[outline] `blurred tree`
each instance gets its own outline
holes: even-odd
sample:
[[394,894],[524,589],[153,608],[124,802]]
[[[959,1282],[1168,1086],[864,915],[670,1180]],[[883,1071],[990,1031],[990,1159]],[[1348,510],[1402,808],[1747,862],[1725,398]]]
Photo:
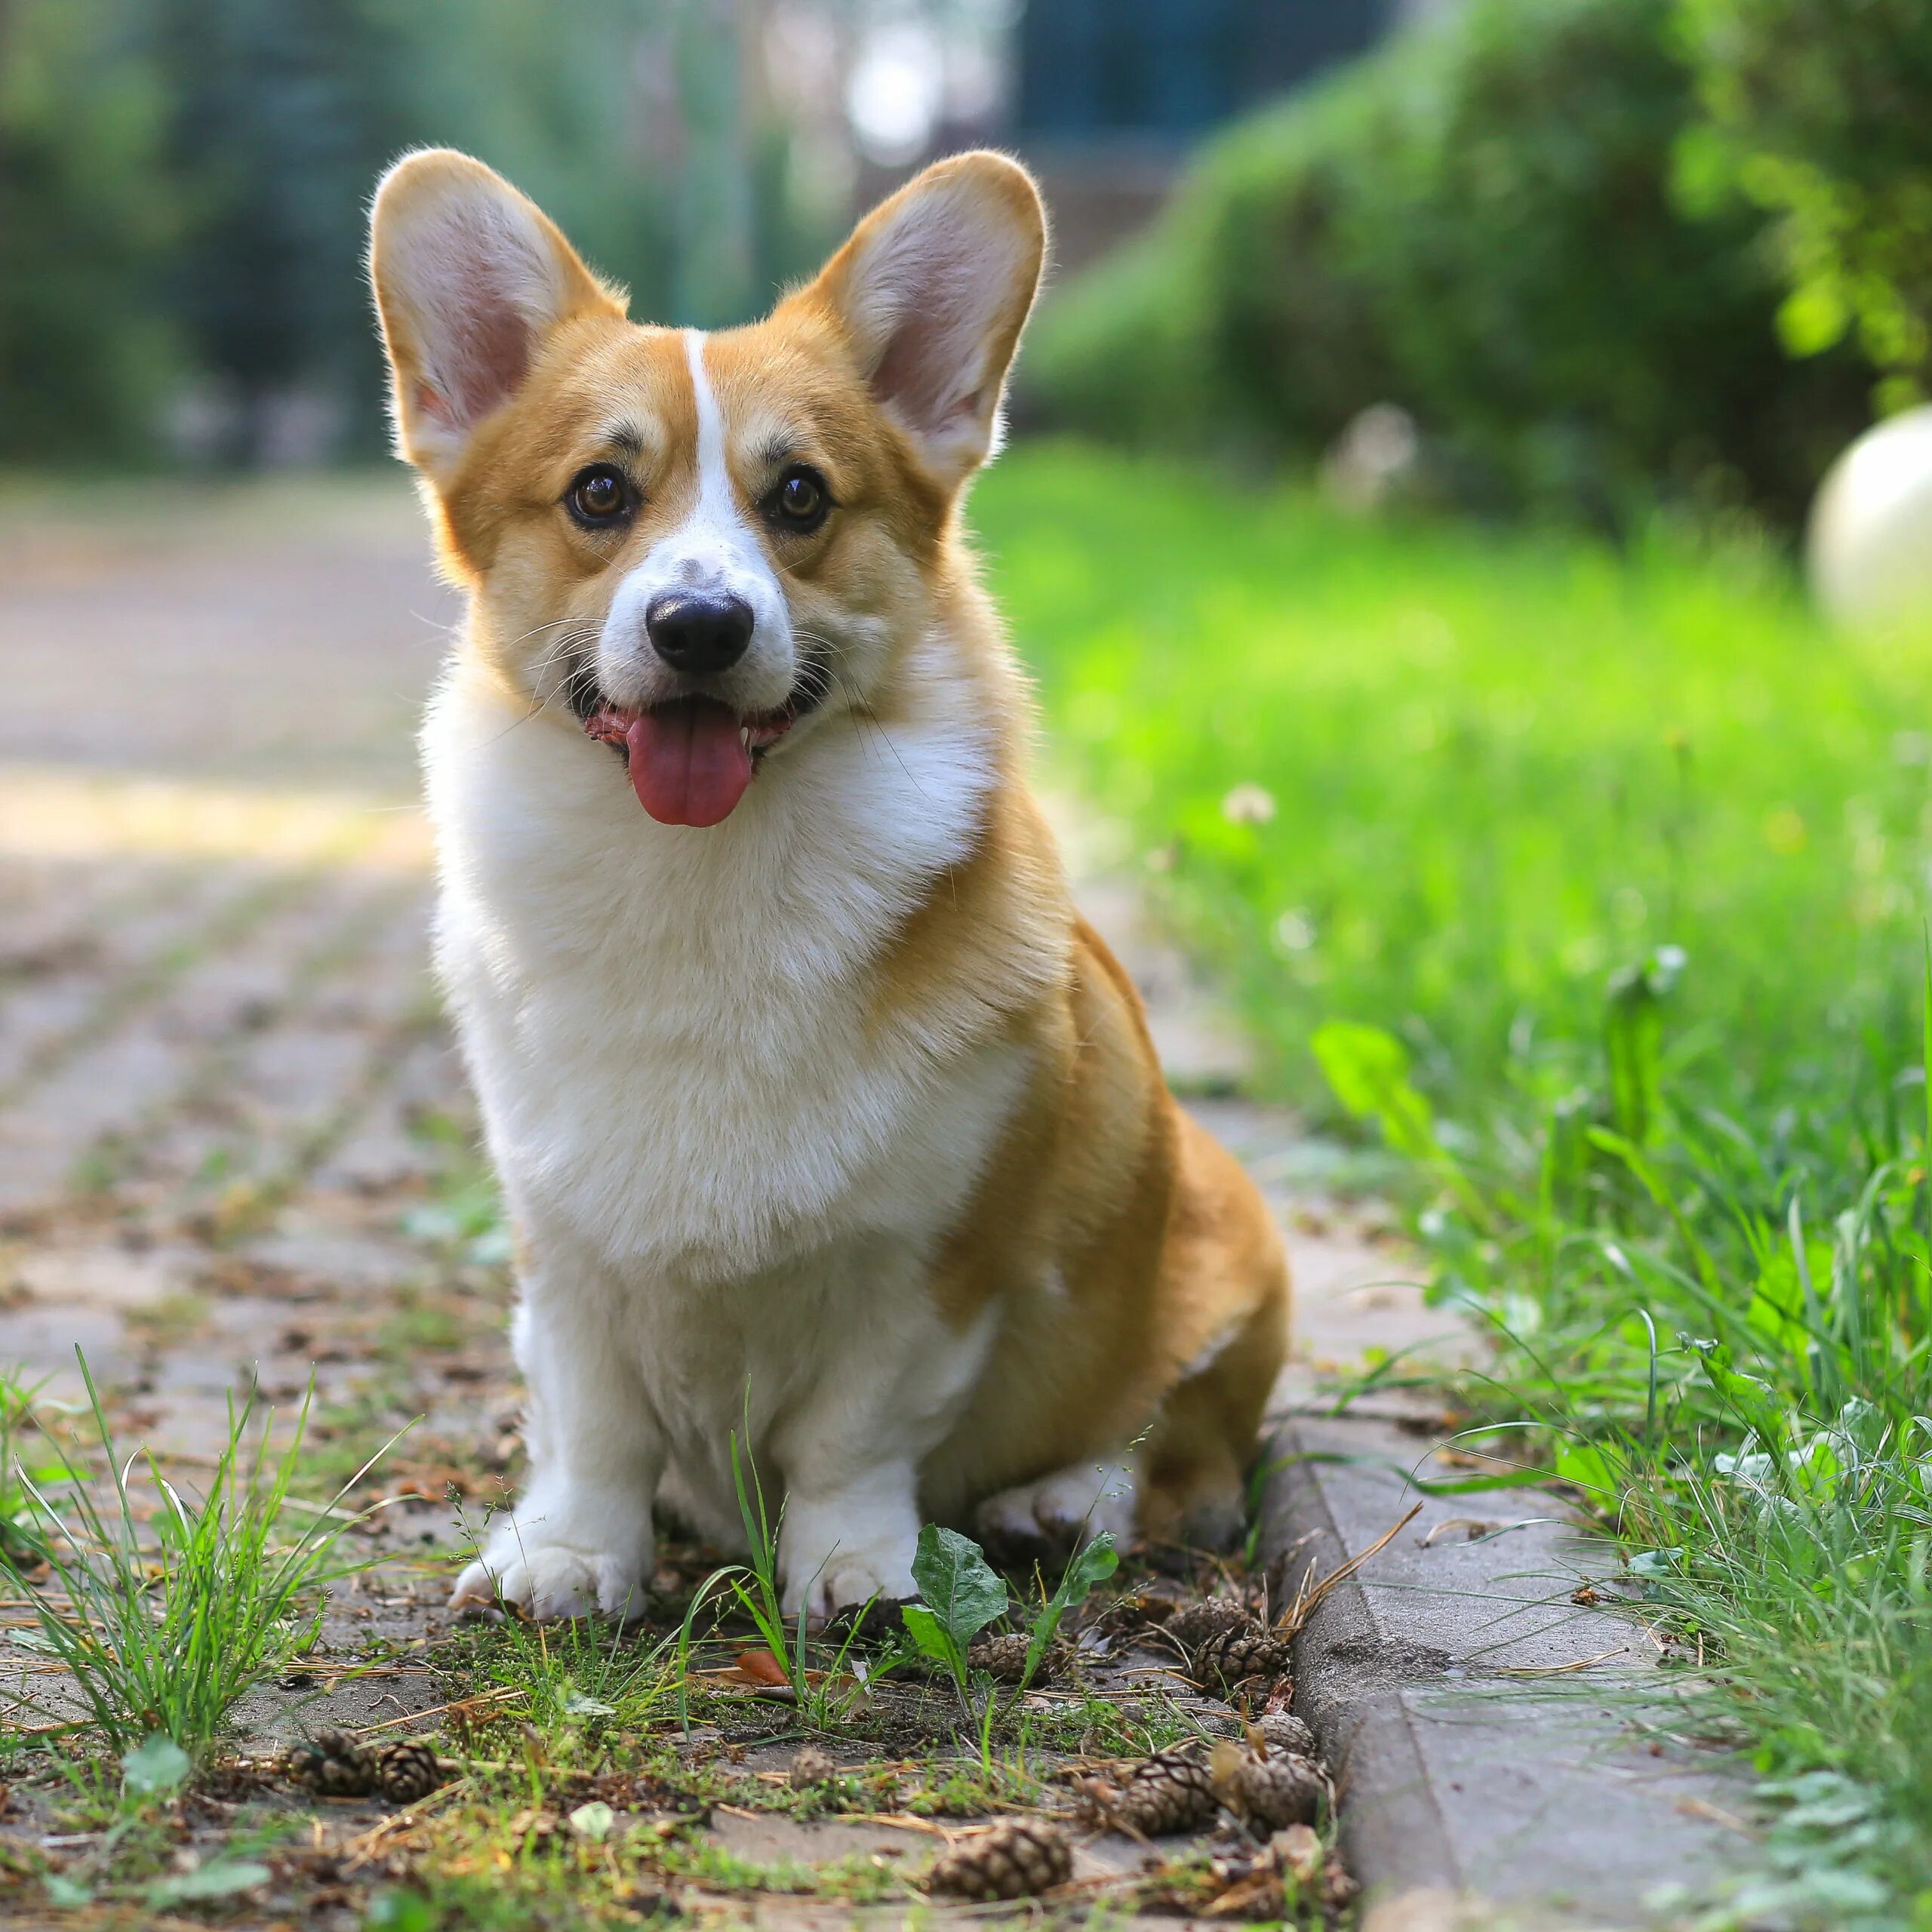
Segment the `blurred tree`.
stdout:
[[183,235],[170,262],[165,298],[187,334],[195,363],[222,385],[233,406],[216,454],[247,463],[274,455],[278,419],[293,393],[305,389],[325,411],[346,416],[355,392],[372,393],[376,375],[359,268],[368,189],[383,164],[403,144],[410,118],[400,94],[408,49],[389,26],[350,0],[162,0],[159,46],[171,110],[167,162],[186,212]]
[[566,14],[549,0],[358,0],[401,40],[408,85],[407,145],[452,145],[475,153],[508,177],[549,213],[596,268],[629,285],[640,315],[666,314],[674,276],[673,177],[682,157],[676,122],[681,112],[675,70],[662,44],[669,0],[572,0]]
[[152,270],[177,227],[177,202],[161,162],[166,98],[147,41],[148,8],[127,0],[0,0],[0,457],[49,457],[82,465],[149,449],[158,401],[174,370],[174,332],[153,302]]
[[764,88],[767,0],[0,0],[0,455],[56,462],[155,446],[164,416],[175,440],[218,462],[283,462],[379,449],[382,385],[361,266],[367,200],[384,165],[408,146],[448,143],[488,160],[546,208],[599,269],[629,283],[640,318],[716,325],[742,319],[830,239],[801,192],[791,131]]
[[1680,188],[1692,206],[1712,207],[1730,190],[1778,217],[1774,235],[1791,288],[1777,318],[1786,347],[1803,356],[1832,347],[1851,334],[1885,377],[1879,393],[1884,408],[1921,399],[1932,381],[1932,6],[1925,0],[1680,0],[1680,36],[1695,69],[1704,119],[1686,134],[1678,157]]

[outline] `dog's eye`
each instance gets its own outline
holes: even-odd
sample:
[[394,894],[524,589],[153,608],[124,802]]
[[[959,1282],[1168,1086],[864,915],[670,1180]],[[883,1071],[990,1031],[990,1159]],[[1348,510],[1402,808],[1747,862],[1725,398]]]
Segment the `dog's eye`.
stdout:
[[631,488],[621,472],[610,465],[595,465],[585,469],[573,480],[565,500],[572,515],[582,524],[593,528],[608,527],[623,519],[633,508]]
[[775,516],[793,530],[804,533],[817,528],[823,521],[830,506],[829,494],[823,478],[810,467],[798,465],[787,471],[781,478],[770,500]]

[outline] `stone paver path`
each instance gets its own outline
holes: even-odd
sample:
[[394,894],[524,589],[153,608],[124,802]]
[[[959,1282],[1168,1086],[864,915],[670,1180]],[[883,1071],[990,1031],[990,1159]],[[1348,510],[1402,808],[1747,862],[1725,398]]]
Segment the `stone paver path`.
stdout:
[[[388,1464],[390,1486],[438,1497],[451,1466],[501,1464],[515,1400],[501,1332],[502,1279],[434,1234],[438,1202],[463,1180],[470,1115],[424,966],[429,845],[414,801],[413,725],[456,604],[430,572],[417,510],[406,488],[272,482],[147,503],[131,492],[101,505],[0,504],[0,1360],[62,1399],[81,1395],[75,1347],[84,1349],[119,1437],[193,1462],[224,1440],[229,1403],[253,1383],[285,1410],[315,1377],[318,1466],[353,1459],[411,1417],[424,1416]],[[446,1540],[440,1504],[394,1518],[391,1539]]]

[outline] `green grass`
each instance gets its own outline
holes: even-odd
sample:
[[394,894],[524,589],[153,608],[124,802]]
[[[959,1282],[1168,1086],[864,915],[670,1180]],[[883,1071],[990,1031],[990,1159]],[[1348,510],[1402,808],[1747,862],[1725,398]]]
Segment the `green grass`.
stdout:
[[[242,1697],[304,1650],[319,1631],[321,1586],[363,1564],[340,1559],[337,1545],[352,1520],[338,1497],[321,1509],[294,1506],[289,1494],[303,1447],[306,1401],[281,1452],[274,1456],[250,1402],[230,1411],[227,1440],[202,1494],[186,1494],[152,1458],[118,1451],[84,1358],[81,1361],[100,1448],[98,1468],[57,1436],[47,1438],[58,1473],[15,1472],[33,1534],[27,1559],[0,1541],[0,1574],[28,1604],[36,1623],[35,1647],[61,1665],[87,1724],[116,1755],[133,1753],[157,1737],[174,1747],[183,1771],[212,1751]],[[152,1500],[138,1506],[129,1486],[135,1463],[144,1460]]]
[[1263,1051],[1262,1081],[1326,1119],[1380,1122],[1441,1299],[1460,1302],[1497,1335],[1494,1380],[1466,1392],[1524,1472],[1569,1481],[1613,1531],[1702,1722],[1749,1754],[1771,1825],[1758,1875],[1707,1922],[1932,1927],[1932,1146],[1924,1084],[1930,985],[1923,952],[1932,816],[1932,634],[1854,643],[1824,632],[1774,553],[1662,528],[1627,553],[1563,532],[1346,520],[1306,497],[1066,448],[1018,451],[986,479],[974,507],[1015,633],[1039,677],[1054,764],[1118,819],[1181,926],[1220,968]]
[[1478,1108],[1524,1066],[1564,1066],[1598,1026],[1605,976],[1666,943],[1688,955],[1672,1052],[1724,1084],[1835,1108],[1869,1032],[1896,1047],[1916,1023],[1912,961],[1932,827],[1932,638],[1868,646],[1829,638],[1808,615],[1777,558],[1740,537],[1720,548],[1661,529],[1632,555],[1572,534],[1347,519],[1300,492],[1223,483],[1174,467],[1064,446],[1014,451],[979,486],[972,512],[1017,640],[1041,680],[1054,764],[1103,801],[1229,972],[1281,1091],[1321,1103],[1306,1040],[1319,1020],[1341,1014],[1396,1028],[1417,1051],[1426,1082],[1457,1109]]

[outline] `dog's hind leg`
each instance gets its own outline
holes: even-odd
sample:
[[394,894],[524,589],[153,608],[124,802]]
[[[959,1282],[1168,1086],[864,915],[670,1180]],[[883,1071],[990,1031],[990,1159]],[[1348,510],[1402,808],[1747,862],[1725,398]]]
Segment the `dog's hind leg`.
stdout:
[[1164,1399],[1143,1455],[1138,1527],[1146,1538],[1223,1550],[1238,1543],[1245,1520],[1244,1475],[1253,1459],[1268,1398],[1287,1354],[1290,1287],[1284,1245],[1266,1205],[1237,1161],[1189,1116],[1183,1115],[1181,1176],[1163,1262],[1162,1293],[1175,1332],[1198,1339]]
[[1255,1452],[1263,1410],[1282,1358],[1281,1311],[1272,1300],[1254,1311],[1204,1366],[1171,1389],[1145,1449],[1138,1521],[1143,1537],[1196,1548],[1226,1552],[1240,1543],[1246,1520],[1245,1473]]

